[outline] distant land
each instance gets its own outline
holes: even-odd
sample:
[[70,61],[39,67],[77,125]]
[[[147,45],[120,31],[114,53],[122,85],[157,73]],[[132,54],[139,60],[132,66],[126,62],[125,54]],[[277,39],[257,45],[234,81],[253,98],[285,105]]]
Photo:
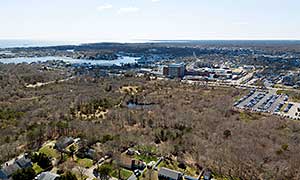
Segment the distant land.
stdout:
[[27,40],[7,40],[0,39],[0,48],[7,48],[24,47],[40,47],[55,46],[64,45],[68,45],[73,44],[70,42],[55,41],[51,41]]
[[91,44],[112,43],[179,43],[200,44],[208,44],[206,45],[213,44],[225,45],[232,44],[238,45],[245,44],[243,45],[252,44],[268,44],[272,45],[277,44],[300,44],[300,40],[131,40],[119,42],[117,41],[98,41],[90,42],[66,41],[58,41],[36,40],[26,40],[18,39],[14,40],[6,39],[0,39],[0,48],[14,48],[21,47],[19,48],[34,47],[44,47],[59,46],[70,45]]

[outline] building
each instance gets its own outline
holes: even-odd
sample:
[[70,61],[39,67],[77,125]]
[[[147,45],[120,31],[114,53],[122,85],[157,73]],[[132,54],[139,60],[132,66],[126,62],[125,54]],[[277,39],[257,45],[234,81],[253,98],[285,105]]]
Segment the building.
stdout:
[[169,64],[168,66],[163,67],[163,75],[170,78],[183,78],[185,74],[185,64],[183,63],[177,63],[173,64]]
[[31,159],[30,159],[25,156],[22,157],[18,159],[16,159],[15,163],[20,167],[23,169],[23,168],[27,168],[32,167],[32,164]]
[[208,169],[207,169],[203,172],[202,177],[201,179],[204,180],[211,180],[212,178],[212,172]]
[[199,180],[198,176],[197,178],[195,177],[193,177],[185,175],[184,178],[186,180]]
[[59,139],[55,144],[55,149],[59,150],[60,151],[64,151],[65,149],[66,148],[70,145],[75,142],[73,138],[71,137],[63,137]]
[[166,168],[162,167],[162,169],[161,167],[158,173],[158,179],[161,180],[182,180],[183,178],[183,173],[176,171]]
[[120,166],[126,169],[133,170],[137,169],[142,170],[146,167],[146,164],[143,162],[139,160],[134,159],[127,157],[121,157],[120,162],[120,164],[119,162]]
[[13,174],[17,171],[21,169],[32,167],[32,164],[31,159],[28,158],[27,155],[22,155],[17,158],[10,161],[4,164],[0,170],[0,180],[3,180],[10,179]]
[[21,168],[18,164],[14,163],[10,165],[6,165],[1,169],[0,170],[0,179],[2,180],[6,180],[10,179],[11,176],[17,171],[21,169]]
[[58,180],[60,176],[57,174],[56,174],[49,172],[44,172],[40,174],[34,179],[37,180]]

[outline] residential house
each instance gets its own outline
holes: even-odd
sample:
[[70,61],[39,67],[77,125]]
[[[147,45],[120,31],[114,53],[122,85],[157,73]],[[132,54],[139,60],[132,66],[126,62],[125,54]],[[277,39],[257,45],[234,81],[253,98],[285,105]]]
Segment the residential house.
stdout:
[[34,179],[37,180],[58,180],[60,176],[57,174],[56,174],[49,172],[44,172],[40,174]]
[[31,159],[30,159],[26,156],[24,156],[18,159],[16,159],[15,163],[19,165],[19,168],[20,166],[23,170],[23,168],[27,168],[32,167],[32,164]]
[[14,164],[6,165],[0,169],[0,180],[6,180],[10,179],[10,178],[16,171],[21,169],[21,167],[16,163],[12,163]]
[[196,177],[198,178],[194,177],[193,177],[185,175],[184,178],[186,180],[199,180],[201,178]]
[[57,141],[55,144],[55,149],[59,150],[60,151],[64,151],[67,147],[73,143],[74,143],[74,139],[71,137],[63,137],[58,140]]
[[208,169],[206,169],[203,173],[202,175],[203,179],[204,180],[211,180],[212,178],[212,172]]
[[134,159],[126,157],[121,157],[120,162],[120,166],[127,169],[131,170],[140,169],[138,170],[143,170],[146,166],[147,165],[143,162],[139,160]]
[[77,156],[78,157],[83,158],[87,158],[94,159],[95,160],[97,156],[97,154],[95,150],[87,147],[82,147],[84,148],[80,148],[77,152],[76,154]]
[[158,179],[161,180],[182,180],[183,178],[183,173],[177,171],[162,167],[162,169],[161,167],[158,173]]

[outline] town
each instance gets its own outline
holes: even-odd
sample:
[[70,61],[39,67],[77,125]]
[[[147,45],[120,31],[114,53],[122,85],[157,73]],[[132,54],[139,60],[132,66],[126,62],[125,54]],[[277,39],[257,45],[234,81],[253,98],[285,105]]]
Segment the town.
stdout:
[[[25,179],[48,180],[53,180],[60,179],[61,176],[68,179],[77,176],[81,179],[93,180],[98,178],[103,179],[126,179],[130,180],[143,179],[162,179],[179,180],[183,179],[190,180],[208,180],[212,179],[212,172],[208,169],[201,168],[197,169],[190,167],[183,163],[174,161],[171,157],[165,157],[159,156],[156,147],[144,146],[136,146],[124,148],[118,152],[118,158],[110,152],[103,152],[103,157],[99,156],[99,152],[97,151],[101,146],[100,142],[90,146],[87,146],[85,140],[78,138],[75,139],[71,137],[62,137],[56,140],[45,142],[37,152],[25,153],[3,164],[0,173],[0,178],[4,180],[7,179]],[[102,141],[109,141],[109,137],[103,137]],[[67,168],[59,168],[64,164],[68,164]]]
[[[299,53],[287,50],[281,44],[283,51],[277,43],[271,50],[258,42],[255,49],[246,43],[233,46],[225,44],[205,44],[194,42],[178,43],[123,44],[105,43],[74,46],[66,46],[31,48],[9,48],[0,50],[0,79],[2,91],[0,98],[0,115],[2,134],[0,179],[7,180],[65,180],[125,179],[129,180],[179,180],[246,179],[256,179],[260,174],[275,168],[281,169],[272,177],[277,177],[284,170],[277,166],[274,159],[281,158],[290,161],[297,160],[297,128],[300,118],[299,74],[300,62]],[[256,155],[262,165],[254,166],[259,169],[245,170],[249,163],[255,163]],[[255,153],[262,147],[270,148],[260,154]],[[294,157],[285,155],[292,150]],[[242,155],[245,151],[249,153],[249,158]],[[287,44],[293,47],[297,45]]]
[[[54,61],[51,60],[39,63],[44,64],[44,70],[49,70],[57,68],[67,68],[69,73],[77,76],[88,75],[95,77],[108,77],[129,75],[140,76],[149,76],[149,78],[179,80],[184,83],[188,83],[212,86],[241,88],[251,91],[260,91],[271,96],[285,96],[277,101],[266,98],[260,103],[249,97],[248,102],[242,103],[247,97],[236,102],[234,106],[240,109],[245,109],[257,112],[269,113],[298,120],[298,111],[300,99],[297,95],[300,82],[300,71],[294,68],[300,65],[299,55],[297,53],[289,52],[282,54],[279,48],[277,54],[261,47],[261,50],[255,50],[245,45],[238,48],[234,47],[222,47],[214,46],[210,48],[205,47],[192,42],[175,45],[170,43],[167,50],[164,49],[164,44],[159,43],[146,51],[142,45],[133,50],[128,48],[132,48],[135,44],[125,44],[125,46],[118,44],[94,44],[78,46],[73,46],[46,48],[30,48],[25,51],[21,49],[9,49],[0,52],[4,62],[11,58],[20,57],[32,57],[51,56],[56,57]],[[137,58],[135,63],[126,63],[118,65],[112,64],[101,64],[79,63],[66,62],[59,57],[71,57],[77,59],[100,61],[101,58],[112,60],[122,56],[132,56]],[[262,108],[258,109],[258,105],[254,107],[255,104],[261,104],[264,103],[268,104],[269,108]],[[113,47],[119,52],[108,51],[106,46]],[[106,50],[93,50],[94,47],[101,48]],[[273,104],[276,104],[272,109],[268,110]],[[179,51],[183,47],[185,51]],[[90,47],[92,50],[85,50]],[[197,56],[196,52],[202,55]],[[191,51],[191,55],[186,53]],[[220,58],[222,60],[215,60]],[[128,52],[123,51],[128,50]]]

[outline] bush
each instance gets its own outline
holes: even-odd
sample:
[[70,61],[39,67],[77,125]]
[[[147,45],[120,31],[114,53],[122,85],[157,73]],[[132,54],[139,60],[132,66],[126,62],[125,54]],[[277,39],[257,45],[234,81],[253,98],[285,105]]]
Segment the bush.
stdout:
[[16,171],[12,176],[12,179],[15,180],[31,180],[35,178],[36,174],[34,170],[30,167],[31,168],[27,168]]
[[48,169],[48,168],[52,167],[52,163],[50,157],[49,158],[46,154],[42,153],[37,153],[33,154],[31,158],[32,160],[32,162],[37,163],[40,167],[44,169]]
[[231,131],[229,130],[225,130],[223,134],[225,138],[227,138],[231,136]]
[[100,167],[98,167],[96,171],[97,171],[98,174],[99,172],[100,179],[109,179],[109,176],[112,171],[112,168],[110,164],[105,164],[101,165]]
[[66,173],[65,174],[60,176],[59,180],[77,180],[77,179],[76,175],[72,174],[74,173],[68,172]]

